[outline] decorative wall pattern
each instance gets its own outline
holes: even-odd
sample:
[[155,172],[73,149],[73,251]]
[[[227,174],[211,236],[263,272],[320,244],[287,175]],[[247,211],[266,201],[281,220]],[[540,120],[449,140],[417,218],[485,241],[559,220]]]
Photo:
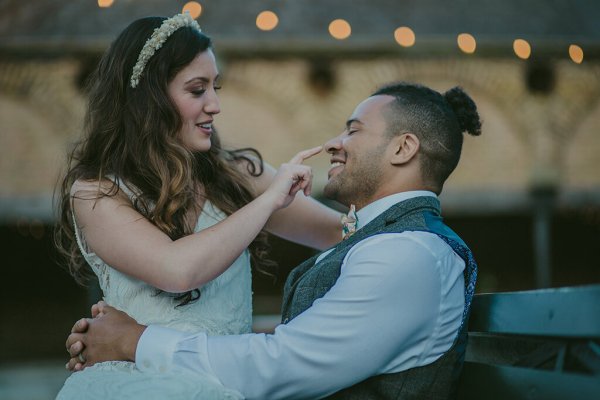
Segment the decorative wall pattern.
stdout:
[[56,60],[52,61],[0,63],[0,196],[30,195],[51,193],[59,170],[62,166],[68,145],[77,135],[80,129],[85,102],[75,83],[80,63],[75,60]]
[[[465,138],[462,162],[446,186],[452,190],[498,190],[527,191],[532,182],[551,182],[565,188],[600,188],[600,132],[600,66],[596,64],[577,65],[566,61],[554,63],[555,86],[548,94],[531,93],[525,85],[526,63],[514,60],[492,59],[393,59],[312,61],[298,58],[285,60],[223,60],[221,67],[224,87],[221,93],[222,112],[215,120],[225,143],[235,147],[252,146],[260,150],[268,161],[276,166],[292,157],[298,150],[320,144],[340,132],[356,104],[382,83],[395,80],[417,81],[443,92],[456,84],[464,87],[477,101],[484,123],[483,136]],[[51,193],[69,144],[79,136],[86,101],[77,84],[84,63],[74,59],[57,59],[46,61],[24,61],[0,62],[0,197]],[[324,184],[328,161],[323,155],[310,162],[315,168],[317,189]]]

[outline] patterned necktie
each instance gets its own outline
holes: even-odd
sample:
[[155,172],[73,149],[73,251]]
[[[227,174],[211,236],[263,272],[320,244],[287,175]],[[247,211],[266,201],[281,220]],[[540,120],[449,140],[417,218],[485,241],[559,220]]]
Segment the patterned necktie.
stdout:
[[355,210],[355,205],[352,204],[349,211],[347,215],[342,215],[341,219],[342,229],[342,240],[346,240],[355,233],[357,228],[358,222],[358,217]]

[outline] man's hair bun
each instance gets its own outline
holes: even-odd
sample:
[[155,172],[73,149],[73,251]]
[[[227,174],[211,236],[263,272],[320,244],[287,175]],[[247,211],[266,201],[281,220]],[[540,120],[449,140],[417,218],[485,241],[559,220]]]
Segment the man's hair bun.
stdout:
[[474,136],[479,136],[481,133],[481,123],[475,102],[472,99],[463,89],[457,86],[457,87],[452,88],[442,95],[451,107],[455,114],[459,123],[460,128],[462,132],[466,132]]

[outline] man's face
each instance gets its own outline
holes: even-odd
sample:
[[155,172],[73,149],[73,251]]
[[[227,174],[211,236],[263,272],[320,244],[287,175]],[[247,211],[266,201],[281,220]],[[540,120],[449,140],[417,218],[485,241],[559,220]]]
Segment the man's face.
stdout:
[[371,202],[383,180],[385,163],[384,154],[390,142],[386,134],[387,125],[382,112],[385,107],[395,99],[391,96],[380,95],[368,98],[358,105],[346,123],[346,127],[342,133],[325,144],[325,148],[331,155],[331,167],[328,174],[328,181],[324,189],[324,195],[345,205],[355,204],[358,209]]

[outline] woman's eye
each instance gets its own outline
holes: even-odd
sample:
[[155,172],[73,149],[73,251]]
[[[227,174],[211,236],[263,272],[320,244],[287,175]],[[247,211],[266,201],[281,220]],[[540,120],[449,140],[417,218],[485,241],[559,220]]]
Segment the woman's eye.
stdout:
[[349,136],[355,133],[356,132],[358,131],[355,129],[351,129],[353,130],[349,130],[348,133]]
[[219,86],[215,86],[212,88],[216,91],[221,90],[222,88],[222,86],[218,85]]
[[203,89],[199,89],[195,90],[192,90],[191,93],[196,96],[200,96],[205,93],[205,90]]

